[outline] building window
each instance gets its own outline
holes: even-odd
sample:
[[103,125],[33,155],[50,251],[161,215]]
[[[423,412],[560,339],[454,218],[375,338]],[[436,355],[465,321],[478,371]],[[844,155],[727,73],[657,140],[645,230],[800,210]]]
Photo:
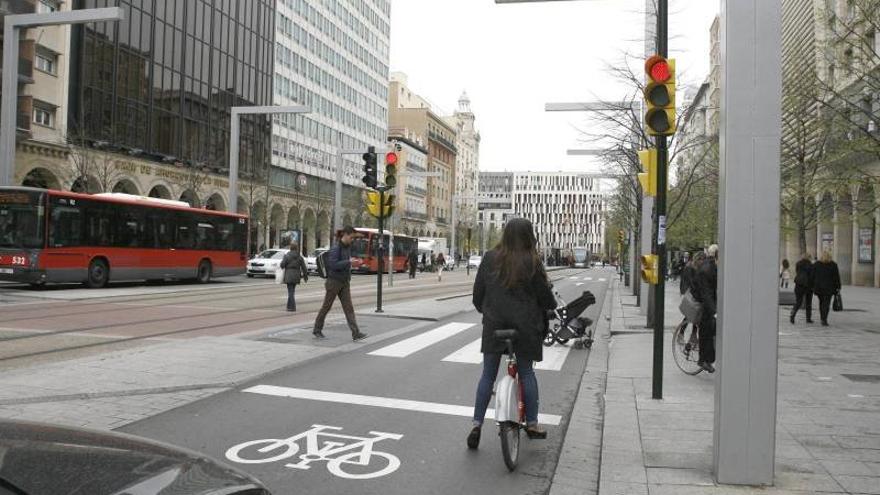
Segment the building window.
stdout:
[[57,75],[57,55],[46,53],[39,50],[36,54],[35,67],[39,70],[53,75]]
[[37,13],[50,13],[55,12],[59,10],[59,2],[54,0],[40,0],[37,6]]
[[54,127],[54,111],[43,107],[35,106],[33,113],[33,119],[34,123],[44,126],[49,127]]

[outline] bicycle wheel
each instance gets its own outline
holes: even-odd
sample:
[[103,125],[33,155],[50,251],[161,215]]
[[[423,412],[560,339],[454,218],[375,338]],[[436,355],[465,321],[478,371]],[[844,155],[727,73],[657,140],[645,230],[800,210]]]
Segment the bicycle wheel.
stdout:
[[[299,446],[295,443],[291,443],[286,440],[278,439],[262,439],[246,442],[229,448],[226,453],[226,458],[237,463],[250,464],[269,463],[289,458],[295,455],[299,450]],[[276,450],[281,448],[281,452],[267,457],[264,455],[260,458],[259,454],[265,454]],[[260,447],[255,450],[249,451],[244,457],[240,454],[244,451],[256,447]]]
[[[696,335],[697,331],[696,327],[691,325],[684,318],[675,331],[672,337],[672,348],[673,356],[677,366],[685,373],[691,375],[698,375],[703,369],[698,365],[699,353],[699,343]],[[688,326],[692,326],[691,335],[687,335]]]
[[[371,451],[367,463],[358,462],[358,458],[362,456],[362,452],[354,452],[329,460],[327,464],[328,471],[338,477],[349,479],[367,479],[376,478],[387,475],[395,471],[399,468],[401,463],[398,457],[385,452]],[[347,464],[370,467],[371,468],[382,466],[380,460],[375,467],[372,461],[374,457],[384,458],[387,463],[385,467],[370,472],[358,473],[348,472],[343,470],[342,466]]]
[[519,452],[520,434],[520,425],[512,422],[504,422],[500,427],[501,446],[504,463],[510,471],[514,471],[517,465]]

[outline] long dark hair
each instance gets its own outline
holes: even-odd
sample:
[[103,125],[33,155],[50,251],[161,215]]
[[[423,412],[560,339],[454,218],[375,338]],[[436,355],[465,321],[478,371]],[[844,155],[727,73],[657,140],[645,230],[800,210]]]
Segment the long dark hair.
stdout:
[[505,288],[512,288],[527,284],[539,271],[543,274],[543,267],[538,256],[534,232],[532,224],[529,220],[522,218],[513,218],[506,224],[501,241],[496,247],[497,257],[496,269],[499,281]]

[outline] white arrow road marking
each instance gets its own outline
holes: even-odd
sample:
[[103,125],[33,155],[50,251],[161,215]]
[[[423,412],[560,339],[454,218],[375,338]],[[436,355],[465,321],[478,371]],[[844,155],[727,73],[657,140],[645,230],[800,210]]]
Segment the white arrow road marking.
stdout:
[[[534,369],[538,370],[559,371],[562,367],[571,347],[555,345],[550,347],[545,347],[543,351],[543,361],[534,363]],[[482,339],[477,339],[451,354],[442,359],[441,361],[474,364],[481,364],[483,361],[483,355],[480,351]]]
[[453,322],[437,328],[374,351],[367,354],[372,355],[403,358],[461,332],[476,325],[473,323],[463,323]]
[[[354,405],[360,405],[402,410],[469,417],[473,417],[473,406],[464,406],[393,398],[348,394],[321,391],[268,385],[258,385],[244,390],[242,392],[280,397],[284,397]],[[549,414],[539,414],[538,420],[541,424],[556,426],[561,423],[561,416]],[[487,409],[486,418],[495,418],[495,413],[494,409]]]

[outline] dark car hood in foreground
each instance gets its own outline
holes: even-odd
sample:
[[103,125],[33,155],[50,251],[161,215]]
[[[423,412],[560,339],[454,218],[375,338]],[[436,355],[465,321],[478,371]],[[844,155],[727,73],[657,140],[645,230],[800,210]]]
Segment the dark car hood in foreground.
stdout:
[[0,487],[6,482],[30,495],[97,495],[110,494],[151,495],[226,495],[230,494],[269,495],[257,480],[199,453],[125,434],[18,421],[0,420]]

